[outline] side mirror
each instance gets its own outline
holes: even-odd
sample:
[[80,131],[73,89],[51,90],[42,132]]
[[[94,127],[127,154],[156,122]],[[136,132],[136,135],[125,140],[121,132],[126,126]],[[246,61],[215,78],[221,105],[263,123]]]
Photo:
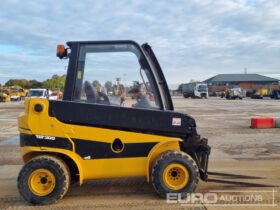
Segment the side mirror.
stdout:
[[68,56],[67,50],[63,44],[59,44],[58,46],[57,44],[57,49],[56,56],[61,59],[66,58],[67,58],[67,54]]

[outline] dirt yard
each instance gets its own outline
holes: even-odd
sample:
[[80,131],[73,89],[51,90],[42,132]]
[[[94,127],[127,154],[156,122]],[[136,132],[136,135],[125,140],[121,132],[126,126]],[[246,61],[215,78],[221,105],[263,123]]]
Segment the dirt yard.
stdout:
[[[226,209],[280,209],[280,188],[276,186],[280,184],[280,129],[249,129],[250,118],[254,116],[270,116],[280,118],[280,100],[254,100],[248,99],[231,101],[219,98],[201,99],[185,99],[177,96],[173,99],[176,110],[193,116],[197,122],[198,132],[203,136],[207,137],[212,148],[209,171],[231,173],[252,176],[259,176],[254,178],[238,177],[238,180],[257,183],[264,183],[271,186],[264,187],[239,184],[234,185],[230,184],[207,182],[209,183],[200,182],[197,192],[204,193],[215,192],[221,195],[243,195],[256,192],[262,194],[262,203],[256,206],[251,205],[229,206],[225,207],[220,203],[213,205],[208,205],[202,202],[194,206],[181,205],[181,203],[174,203],[170,204],[158,197],[151,186],[142,178],[94,181],[86,182],[83,186],[73,185],[66,196],[56,204],[49,206],[31,206],[22,200],[18,194],[16,184],[17,176],[22,164],[18,151],[19,145],[17,126],[17,116],[23,109],[23,102],[5,103],[0,103],[0,209]],[[214,177],[237,181],[237,177]]]

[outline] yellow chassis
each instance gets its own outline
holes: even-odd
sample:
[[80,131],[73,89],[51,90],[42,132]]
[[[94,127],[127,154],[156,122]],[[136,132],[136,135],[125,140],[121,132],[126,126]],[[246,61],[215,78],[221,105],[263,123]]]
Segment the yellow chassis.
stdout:
[[[116,130],[93,127],[68,124],[59,121],[54,117],[50,117],[48,112],[49,108],[49,100],[32,98],[25,101],[25,111],[18,117],[19,125],[19,132],[22,134],[37,135],[55,137],[66,138],[71,142],[72,146],[71,150],[50,147],[32,146],[22,146],[20,150],[24,163],[36,156],[44,154],[49,154],[66,156],[74,162],[78,169],[80,185],[86,180],[95,179],[140,176],[145,176],[149,183],[150,177],[150,169],[155,159],[161,154],[167,151],[180,151],[180,138],[176,138],[163,136]],[[93,141],[112,143],[116,137],[116,136],[121,139],[124,145],[127,143],[144,143],[157,142],[149,152],[148,156],[142,157],[131,157],[94,159],[87,160],[78,155],[75,148],[75,145],[72,139],[78,138]],[[39,104],[43,107],[42,111],[38,113],[34,109],[35,104]]]

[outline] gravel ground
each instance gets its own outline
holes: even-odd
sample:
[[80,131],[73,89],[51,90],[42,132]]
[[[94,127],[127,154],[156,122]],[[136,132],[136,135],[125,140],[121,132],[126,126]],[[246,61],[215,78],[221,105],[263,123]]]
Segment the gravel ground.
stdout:
[[[262,176],[264,179],[253,179],[255,180],[244,179],[243,181],[252,181],[260,183],[271,183],[274,185],[280,185],[280,129],[250,129],[250,118],[256,116],[268,116],[280,118],[280,101],[272,100],[253,100],[249,99],[239,100],[228,100],[217,98],[201,99],[185,99],[181,97],[174,97],[173,99],[176,111],[186,113],[194,117],[197,122],[198,132],[203,136],[207,137],[212,148],[209,169],[213,171],[241,174],[256,176]],[[15,102],[11,103],[0,103],[0,203],[0,209],[90,209],[94,208],[99,209],[214,209],[224,209],[224,207],[208,206],[202,203],[195,207],[184,207],[179,204],[167,204],[165,200],[158,198],[150,184],[147,184],[143,178],[136,178],[112,180],[102,180],[86,182],[83,186],[73,185],[70,189],[69,193],[59,203],[49,206],[31,206],[24,202],[18,194],[16,186],[16,181],[18,173],[22,165],[18,150],[17,116],[23,109],[23,102]],[[279,208],[280,202],[279,188],[275,187],[250,187],[242,185],[232,185],[210,182],[206,183],[200,182],[197,192],[205,193],[219,190],[242,191],[234,194],[240,195],[244,195],[245,191],[267,191],[263,197],[263,202],[268,204],[260,209],[268,209],[273,201],[272,190],[279,190],[275,193],[274,202],[279,205],[273,209]],[[243,208],[233,206],[226,209],[238,209]],[[257,209],[252,206],[245,209]],[[221,194],[228,194],[224,192]]]

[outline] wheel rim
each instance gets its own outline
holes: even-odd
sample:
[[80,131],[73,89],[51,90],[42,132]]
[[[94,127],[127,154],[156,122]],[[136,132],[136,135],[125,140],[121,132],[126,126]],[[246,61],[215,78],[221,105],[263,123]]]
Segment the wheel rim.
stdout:
[[177,163],[175,163],[168,165],[164,170],[163,174],[163,178],[165,185],[169,188],[173,190],[179,190],[185,187],[189,180],[189,174],[185,166],[181,164]]
[[35,169],[37,170],[33,171],[29,177],[28,184],[30,189],[32,193],[38,196],[45,196],[49,194],[54,190],[56,181],[55,178],[55,177],[52,172],[46,169]]

